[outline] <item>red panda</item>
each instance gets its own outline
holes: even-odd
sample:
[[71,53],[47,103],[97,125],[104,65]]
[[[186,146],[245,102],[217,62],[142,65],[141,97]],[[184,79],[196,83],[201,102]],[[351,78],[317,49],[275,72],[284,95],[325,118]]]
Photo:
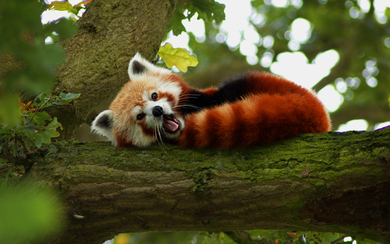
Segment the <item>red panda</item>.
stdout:
[[226,81],[219,88],[213,87],[203,90],[194,88],[185,83],[180,76],[167,69],[157,67],[143,58],[137,53],[130,61],[128,71],[130,80],[122,89],[111,104],[109,109],[102,112],[96,117],[92,124],[91,130],[106,137],[116,146],[121,147],[130,146],[145,147],[160,141],[172,143],[183,147],[200,148],[228,148],[247,147],[265,144],[299,135],[305,133],[317,133],[329,131],[331,126],[328,113],[313,91],[304,88],[281,77],[267,73],[249,72]]

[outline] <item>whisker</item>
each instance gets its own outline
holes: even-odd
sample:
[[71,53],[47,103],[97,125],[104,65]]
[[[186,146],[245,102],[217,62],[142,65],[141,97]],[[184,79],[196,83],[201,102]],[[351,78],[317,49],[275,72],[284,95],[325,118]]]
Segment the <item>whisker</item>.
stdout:
[[161,135],[161,133],[164,133],[165,135],[165,132],[162,126],[161,127],[159,131],[161,139],[162,145],[167,149],[169,149],[165,144],[163,139]]
[[193,105],[188,104],[184,104],[182,105],[177,105],[173,108],[192,108],[198,111],[199,111],[203,108]]
[[180,97],[194,97],[195,98],[200,96],[202,94],[181,94]]
[[199,98],[199,94],[187,94],[185,95],[180,95],[179,100],[179,101],[185,99],[192,98],[196,99]]
[[201,107],[191,104],[179,104],[174,107],[188,107],[199,108],[200,110]]
[[157,141],[161,149],[167,154],[167,153],[164,148],[163,146],[165,146],[165,148],[167,148],[164,143],[162,139],[161,133],[160,131],[160,127],[159,129],[156,125],[155,130],[155,132],[157,137]]
[[163,128],[163,125],[159,126],[155,126],[157,127],[155,128],[158,135],[159,140],[161,148],[162,147],[164,146],[167,150],[168,148],[165,144],[163,138],[162,133],[166,133],[165,132]]

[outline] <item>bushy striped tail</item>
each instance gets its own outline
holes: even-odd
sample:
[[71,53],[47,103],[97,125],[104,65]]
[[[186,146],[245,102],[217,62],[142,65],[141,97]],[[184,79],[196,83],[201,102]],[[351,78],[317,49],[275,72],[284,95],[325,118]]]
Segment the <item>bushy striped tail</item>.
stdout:
[[282,140],[305,133],[313,133],[326,132],[330,130],[330,121],[329,116],[324,107],[313,92],[300,87],[299,92],[281,92],[282,94],[275,92],[270,94],[266,93],[251,94],[241,100],[231,103],[226,103],[188,115],[185,120],[185,128],[181,133],[177,140],[178,145],[185,147],[202,148],[222,148],[245,147],[270,143],[277,140]]

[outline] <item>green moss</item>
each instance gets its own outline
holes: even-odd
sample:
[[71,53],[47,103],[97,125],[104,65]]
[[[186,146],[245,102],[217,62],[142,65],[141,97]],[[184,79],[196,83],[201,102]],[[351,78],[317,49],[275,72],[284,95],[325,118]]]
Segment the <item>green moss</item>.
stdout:
[[307,181],[309,181],[311,185],[317,188],[318,188],[322,187],[326,185],[324,180],[320,179],[310,179]]
[[209,191],[210,187],[208,184],[208,180],[209,180],[212,174],[210,170],[206,170],[202,171],[193,175],[194,182],[197,184],[192,188],[192,192],[197,195],[202,195]]
[[374,148],[372,152],[372,155],[376,158],[374,159],[381,161],[379,162],[388,163],[390,162],[390,149],[385,147],[380,147],[378,148]]
[[[347,133],[343,134],[327,133],[312,135],[306,135],[265,146],[246,149],[220,150],[210,149],[197,150],[191,149],[184,149],[169,145],[164,150],[158,145],[146,148],[115,148],[108,142],[89,143],[65,142],[54,144],[46,150],[42,164],[58,164],[67,169],[63,179],[74,179],[82,175],[84,179],[93,180],[100,178],[117,178],[120,171],[143,172],[153,171],[170,172],[184,172],[188,178],[192,178],[196,185],[193,189],[194,194],[206,194],[209,188],[208,179],[215,177],[222,177],[230,179],[244,179],[260,185],[279,184],[285,182],[287,178],[291,183],[289,187],[295,184],[314,192],[342,182],[344,186],[355,184],[354,179],[363,175],[370,181],[385,179],[387,174],[382,169],[382,165],[390,160],[390,151],[387,137],[379,139],[377,135],[374,143],[372,134],[377,134],[378,132],[370,133]],[[57,173],[55,177],[59,178],[61,173]],[[375,160],[374,164],[369,162]],[[90,166],[100,166],[88,168]]]

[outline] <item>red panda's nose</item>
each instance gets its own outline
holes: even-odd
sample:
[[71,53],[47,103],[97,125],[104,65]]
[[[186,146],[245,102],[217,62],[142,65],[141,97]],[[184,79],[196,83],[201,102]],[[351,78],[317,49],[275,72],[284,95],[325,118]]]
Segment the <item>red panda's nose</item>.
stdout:
[[152,111],[153,116],[158,117],[159,117],[164,114],[162,113],[164,112],[162,107],[160,106],[155,106]]

